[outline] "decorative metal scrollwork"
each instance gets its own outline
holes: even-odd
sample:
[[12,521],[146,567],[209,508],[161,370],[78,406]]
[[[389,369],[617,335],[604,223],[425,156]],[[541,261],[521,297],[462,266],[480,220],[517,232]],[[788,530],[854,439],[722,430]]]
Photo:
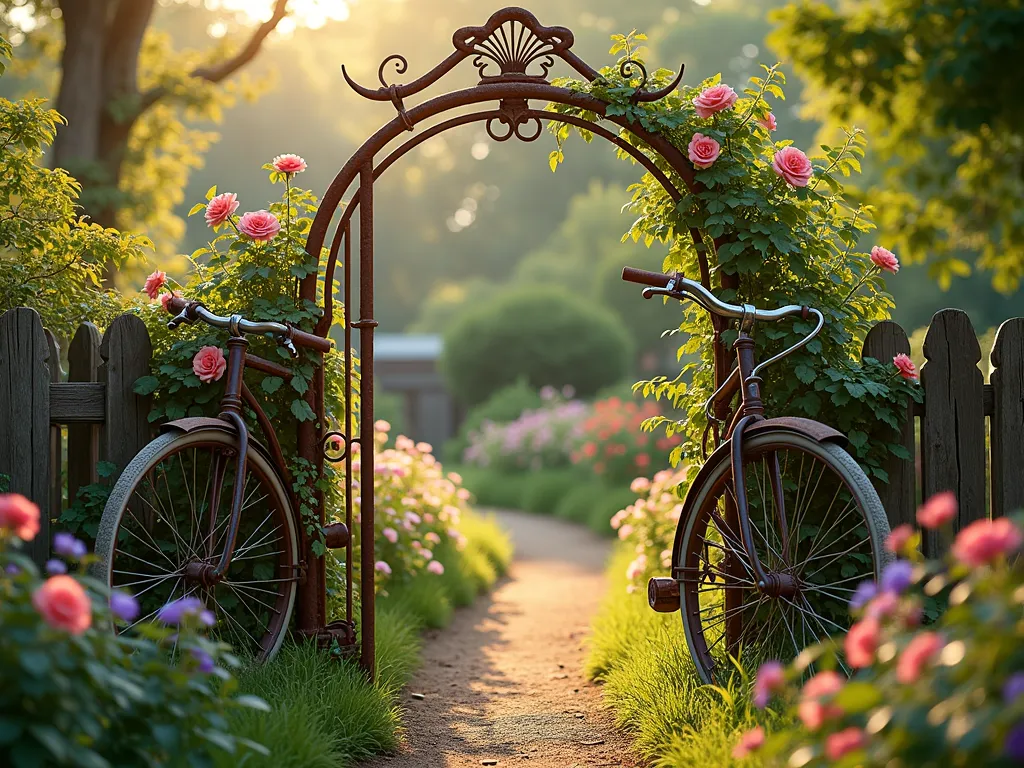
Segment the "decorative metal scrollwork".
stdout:
[[[514,136],[524,142],[532,142],[539,138],[543,130],[540,119],[529,115],[530,108],[528,102],[524,99],[508,99],[502,101],[499,115],[488,119],[485,126],[487,134],[497,142],[505,142]],[[503,133],[495,132],[494,123],[506,126],[507,130]],[[532,125],[532,132],[524,133],[523,128],[528,125]]]
[[345,459],[349,451],[349,438],[343,433],[339,431],[330,431],[324,437],[322,443],[322,450],[324,458],[329,462],[334,463],[340,463]]
[[378,78],[382,88],[388,89],[392,86],[385,80],[384,70],[390,62],[395,62],[395,66],[396,74],[401,75],[405,73],[408,69],[408,63],[405,57],[399,54],[392,54],[383,60],[378,69]]
[[[548,27],[541,25],[533,15],[521,8],[508,8],[494,14],[484,26],[462,28],[454,33],[453,42],[456,49],[474,57],[473,62],[483,82],[497,79],[512,80],[546,80],[556,56],[564,54],[574,43],[573,33],[565,27]],[[487,74],[487,69],[492,64],[498,67],[498,74]],[[528,70],[534,63],[540,71],[532,76]]]

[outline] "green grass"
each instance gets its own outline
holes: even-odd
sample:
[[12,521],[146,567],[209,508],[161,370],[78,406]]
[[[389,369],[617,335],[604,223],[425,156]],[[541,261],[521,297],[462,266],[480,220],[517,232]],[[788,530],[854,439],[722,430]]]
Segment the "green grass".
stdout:
[[[618,724],[632,733],[637,753],[657,768],[700,766],[714,767],[740,765],[730,754],[741,733],[757,724],[778,728],[777,715],[752,708],[744,692],[747,683],[739,673],[727,687],[701,686],[688,652],[679,613],[657,614],[647,606],[645,590],[626,593],[625,569],[634,555],[620,547],[609,565],[609,590],[593,626],[586,671],[591,678],[603,682],[605,702],[614,710]],[[741,764],[746,768],[759,765],[756,759],[750,757]]]
[[[233,732],[267,746],[271,756],[250,755],[244,765],[261,768],[339,768],[397,748],[401,738],[401,717],[397,695],[420,662],[420,631],[426,627],[446,626],[455,607],[471,603],[476,596],[490,587],[505,572],[512,556],[511,542],[492,517],[473,514],[464,516],[461,527],[469,542],[463,551],[438,549],[438,558],[447,565],[443,576],[417,579],[392,591],[377,601],[376,648],[378,679],[372,687],[355,663],[340,663],[309,645],[286,645],[271,663],[246,669],[239,677],[241,691],[263,697],[272,707],[271,712],[246,711],[232,716],[231,723]],[[235,759],[224,754],[217,764],[225,768],[236,765]]]

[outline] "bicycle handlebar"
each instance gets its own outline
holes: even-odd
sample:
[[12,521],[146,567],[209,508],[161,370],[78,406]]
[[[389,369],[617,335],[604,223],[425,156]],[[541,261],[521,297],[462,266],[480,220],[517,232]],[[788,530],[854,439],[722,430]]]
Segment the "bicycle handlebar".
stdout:
[[691,280],[678,273],[670,274],[654,272],[626,266],[622,270],[622,280],[648,286],[643,292],[647,298],[658,293],[672,296],[678,299],[689,298],[711,313],[722,317],[740,320],[742,329],[748,331],[747,324],[757,321],[776,321],[784,318],[798,316],[805,319],[811,314],[817,321],[815,328],[796,344],[755,366],[750,376],[755,377],[760,371],[806,345],[819,334],[824,324],[824,316],[820,311],[812,307],[797,305],[788,305],[772,310],[762,310],[750,305],[734,305],[720,300],[701,283]]
[[811,308],[798,305],[787,305],[774,310],[762,310],[749,305],[734,305],[720,300],[713,293],[700,283],[686,278],[679,273],[669,274],[648,271],[627,266],[622,269],[622,280],[664,290],[671,294],[677,294],[677,298],[689,298],[711,313],[730,319],[752,319],[756,321],[776,321],[787,317],[798,316],[804,317],[816,311]]
[[271,321],[257,322],[248,320],[239,315],[227,317],[217,315],[211,312],[200,302],[187,300],[180,297],[173,297],[167,301],[167,311],[175,316],[167,325],[172,329],[183,323],[190,324],[199,319],[213,327],[229,331],[233,334],[269,334],[278,338],[284,345],[289,347],[293,344],[323,353],[329,352],[333,348],[329,339],[305,332],[288,325]]

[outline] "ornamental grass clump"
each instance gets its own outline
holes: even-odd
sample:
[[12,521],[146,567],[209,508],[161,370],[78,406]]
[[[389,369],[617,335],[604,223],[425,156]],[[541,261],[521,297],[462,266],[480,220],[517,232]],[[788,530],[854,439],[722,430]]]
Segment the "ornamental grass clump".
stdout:
[[[260,698],[236,695],[238,685],[231,672],[240,665],[228,646],[203,636],[214,617],[194,595],[166,604],[154,614],[140,617],[139,601],[126,591],[113,592],[86,574],[95,560],[82,542],[67,533],[57,533],[53,541],[54,558],[47,565],[50,576],[43,577],[21,548],[39,534],[39,508],[18,494],[0,494],[0,681],[0,765],[21,768],[55,765],[104,766],[166,765],[210,765],[218,753],[242,764],[251,752],[267,753],[258,743],[233,735],[228,718],[242,710],[270,710]],[[130,639],[111,630],[131,625],[138,630]]]
[[[753,701],[758,707],[790,711],[793,727],[771,734],[748,732],[739,738],[733,756],[741,759],[753,754],[768,764],[796,766],[1007,766],[1024,764],[1024,565],[1018,555],[1024,541],[1023,516],[971,522],[956,535],[949,556],[942,562],[925,560],[918,552],[922,534],[906,525],[894,530],[886,546],[900,558],[887,567],[878,581],[859,584],[850,604],[855,621],[845,636],[806,649],[788,669],[774,661],[761,666],[753,685]],[[943,529],[956,517],[957,505],[952,492],[931,497],[918,512],[917,520],[925,529]]]

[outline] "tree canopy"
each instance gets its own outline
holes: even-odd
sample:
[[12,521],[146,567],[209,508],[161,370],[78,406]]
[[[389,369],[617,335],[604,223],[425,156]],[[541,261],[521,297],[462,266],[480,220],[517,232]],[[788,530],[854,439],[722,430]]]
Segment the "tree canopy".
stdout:
[[1019,97],[1019,52],[1024,33],[1024,4],[1019,0],[852,0],[835,6],[804,0],[775,13],[780,26],[768,39],[808,82],[808,112],[829,123],[855,123],[867,129],[883,165],[875,170],[866,198],[875,206],[882,235],[910,259],[929,262],[930,273],[946,288],[953,277],[970,275],[972,258],[977,268],[990,274],[994,287],[1004,293],[1016,291],[1024,274],[1024,221],[1019,210],[1024,191],[1024,104]]

